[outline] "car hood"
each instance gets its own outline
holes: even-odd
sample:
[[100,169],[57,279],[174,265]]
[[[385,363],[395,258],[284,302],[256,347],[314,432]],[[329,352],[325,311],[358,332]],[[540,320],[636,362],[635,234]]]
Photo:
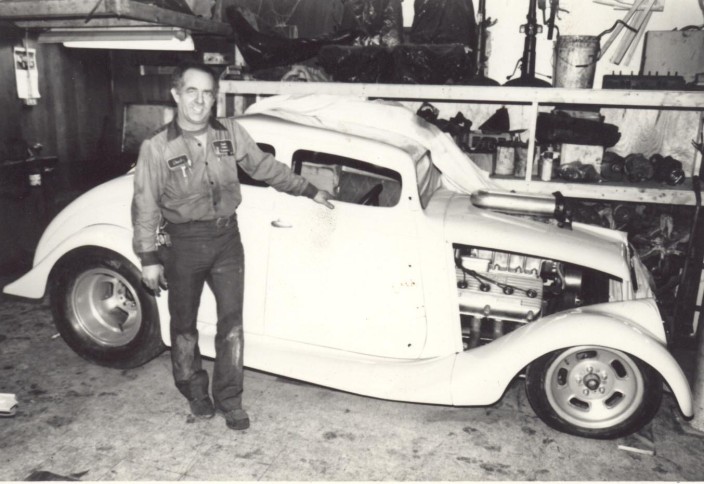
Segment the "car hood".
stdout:
[[596,269],[625,280],[630,277],[629,267],[627,261],[627,245],[623,233],[575,223],[570,227],[560,227],[556,225],[534,221],[527,218],[503,214],[473,206],[469,195],[443,191],[436,200],[445,205],[444,216],[444,231],[446,239],[451,242],[504,251],[537,256],[542,258],[558,260]]

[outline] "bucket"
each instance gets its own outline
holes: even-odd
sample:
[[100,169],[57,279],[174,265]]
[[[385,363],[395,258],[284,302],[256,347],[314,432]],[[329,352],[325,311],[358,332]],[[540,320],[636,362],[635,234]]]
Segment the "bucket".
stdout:
[[597,60],[600,48],[600,38],[596,36],[566,36],[559,36],[555,44],[553,82],[554,87],[577,88],[592,88]]

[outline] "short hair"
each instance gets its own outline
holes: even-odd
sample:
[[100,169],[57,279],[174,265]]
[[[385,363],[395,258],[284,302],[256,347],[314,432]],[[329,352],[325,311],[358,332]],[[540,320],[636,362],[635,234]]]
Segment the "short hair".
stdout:
[[185,62],[178,65],[174,70],[171,76],[171,87],[178,90],[182,87],[184,73],[188,70],[197,70],[210,75],[217,89],[217,79],[214,72],[207,66],[202,64],[191,62]]

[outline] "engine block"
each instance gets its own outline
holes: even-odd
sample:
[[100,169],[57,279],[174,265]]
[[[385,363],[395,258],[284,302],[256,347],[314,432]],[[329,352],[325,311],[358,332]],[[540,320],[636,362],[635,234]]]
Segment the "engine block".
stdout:
[[541,277],[542,259],[520,255],[472,248],[469,253],[458,256],[456,271],[460,313],[481,318],[489,318],[527,323],[536,319],[542,310],[543,294],[543,281]]

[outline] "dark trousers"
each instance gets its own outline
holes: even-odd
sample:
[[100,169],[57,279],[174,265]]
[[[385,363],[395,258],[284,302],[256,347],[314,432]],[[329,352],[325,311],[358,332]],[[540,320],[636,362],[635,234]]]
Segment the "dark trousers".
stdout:
[[166,229],[171,239],[171,246],[165,249],[163,259],[168,286],[168,303],[170,312],[171,354],[174,380],[179,391],[188,399],[201,398],[208,395],[208,374],[202,369],[201,356],[198,345],[197,315],[204,283],[208,283],[214,294],[217,305],[217,329],[215,343],[216,356],[214,366],[212,389],[215,406],[224,411],[240,408],[243,388],[243,322],[242,317],[244,282],[244,253],[235,215],[229,218],[212,221],[168,225]]

